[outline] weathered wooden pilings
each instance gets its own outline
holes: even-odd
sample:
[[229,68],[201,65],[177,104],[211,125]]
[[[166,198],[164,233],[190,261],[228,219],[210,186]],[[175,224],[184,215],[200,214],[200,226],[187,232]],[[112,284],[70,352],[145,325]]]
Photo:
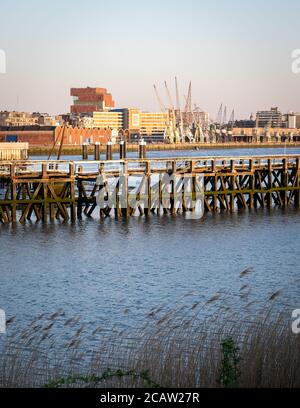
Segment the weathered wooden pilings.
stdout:
[[54,166],[52,162],[43,162],[38,164],[39,172],[34,169],[28,172],[28,167],[24,162],[18,163],[9,163],[9,178],[3,170],[3,167],[0,171],[0,183],[6,185],[4,199],[0,198],[0,222],[5,223],[13,223],[18,221],[23,224],[28,220],[34,219],[43,222],[52,221],[56,218],[66,221],[76,219],[75,173],[73,161],[64,165],[64,172],[59,171],[60,165],[58,161]]
[[120,141],[119,147],[120,159],[126,159],[127,155],[127,142],[125,141]]
[[26,161],[2,162],[0,166],[0,222],[7,224],[17,222],[24,223],[28,220],[51,222],[56,219],[66,221],[94,215],[97,208],[102,218],[113,214],[117,217],[123,216],[127,217],[134,214],[147,215],[154,213],[158,215],[185,213],[194,211],[189,204],[199,198],[205,210],[210,212],[233,211],[237,209],[268,208],[293,206],[300,207],[300,156],[287,155],[285,156],[262,156],[233,158],[227,157],[214,158],[210,157],[195,158],[125,159],[110,161],[81,161],[77,162],[59,161]]
[[[127,155],[127,143],[124,139],[124,141],[120,141],[119,146],[119,155],[120,159],[126,159]],[[106,159],[108,160],[112,160],[113,150],[113,143],[109,141],[106,145]],[[94,146],[94,152],[93,159],[97,161],[101,160],[100,159],[100,144],[99,142],[95,142],[93,146]],[[84,160],[88,160],[88,148],[89,144],[87,143],[83,143],[82,146],[82,159]],[[141,157],[145,157],[143,152]]]
[[112,150],[112,142],[109,141],[106,146],[106,160],[112,160],[113,155]]
[[83,143],[82,146],[82,159],[84,160],[88,160],[88,145],[87,143]]
[[95,160],[99,161],[100,159],[100,144],[99,142],[95,142],[94,147],[94,160]]
[[139,158],[141,159],[145,159],[146,157],[146,143],[143,138],[142,140],[139,141]]

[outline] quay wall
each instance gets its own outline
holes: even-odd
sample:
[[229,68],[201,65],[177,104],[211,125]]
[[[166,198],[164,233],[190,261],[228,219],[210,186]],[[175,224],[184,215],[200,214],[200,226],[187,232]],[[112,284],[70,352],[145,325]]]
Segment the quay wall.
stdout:
[[[226,149],[257,148],[275,148],[296,147],[300,147],[300,141],[298,142],[276,143],[271,142],[261,143],[236,142],[218,143],[211,144],[209,143],[187,143],[167,144],[161,143],[151,144],[147,144],[147,151],[169,151],[173,150],[177,151],[182,150],[190,151],[193,150]],[[52,146],[35,145],[29,146],[29,156],[49,155]],[[82,146],[78,145],[64,145],[62,149],[62,155],[82,155]],[[138,144],[127,144],[127,152],[138,152]],[[112,149],[114,153],[119,153],[119,144],[113,144]],[[88,145],[87,148],[90,155],[94,153],[94,145]],[[100,151],[103,155],[106,151],[106,147],[105,144],[100,144]],[[58,151],[58,145],[54,150],[53,154],[55,155]]]

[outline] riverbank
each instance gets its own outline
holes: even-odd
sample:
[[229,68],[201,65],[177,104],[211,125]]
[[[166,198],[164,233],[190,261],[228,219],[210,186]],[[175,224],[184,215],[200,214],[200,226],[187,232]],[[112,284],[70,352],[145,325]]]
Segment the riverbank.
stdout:
[[[186,151],[195,150],[224,149],[262,148],[289,148],[300,147],[300,142],[278,143],[259,143],[230,142],[226,143],[216,143],[212,144],[202,143],[188,143],[166,144],[161,143],[159,144],[147,144],[147,151],[155,151],[188,150]],[[29,148],[29,155],[32,156],[49,155],[52,149],[52,146],[36,145],[31,145]],[[82,145],[64,145],[61,154],[64,155],[82,155]],[[127,144],[127,152],[138,152],[138,144]],[[94,150],[94,145],[88,145],[88,154],[93,154]],[[115,143],[112,147],[114,153],[119,152],[119,145]],[[106,149],[106,145],[100,145],[100,152],[105,153]],[[53,152],[53,156],[57,155],[60,146],[56,146]]]
[[[102,326],[96,323],[91,334],[87,332],[79,316],[67,317],[63,309],[56,310],[50,315],[36,317],[28,328],[10,337],[0,358],[0,387],[45,387],[49,388],[70,387],[97,387],[101,386],[134,388],[139,387],[169,387],[194,388],[207,387],[298,388],[300,384],[300,346],[299,339],[291,330],[289,313],[285,311],[275,312],[274,304],[279,292],[273,292],[265,305],[267,309],[256,314],[255,318],[249,313],[245,318],[237,317],[226,310],[226,299],[222,299],[221,293],[217,293],[209,298],[207,302],[199,301],[191,305],[183,313],[181,308],[173,310],[162,310],[158,307],[149,311],[144,327],[115,333],[112,329],[103,330]],[[64,344],[59,346],[59,340],[55,335],[54,327],[62,324],[68,336]],[[201,310],[209,311],[214,304],[218,312],[213,319],[201,317]],[[86,342],[87,336],[95,339],[95,349],[89,348]]]

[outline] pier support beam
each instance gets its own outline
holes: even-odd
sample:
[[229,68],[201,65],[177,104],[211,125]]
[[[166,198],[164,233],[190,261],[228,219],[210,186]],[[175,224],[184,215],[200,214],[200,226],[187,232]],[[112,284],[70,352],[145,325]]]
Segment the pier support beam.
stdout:
[[82,146],[82,159],[84,160],[88,160],[88,145],[87,143],[83,143]]
[[113,155],[112,154],[112,142],[110,141],[108,141],[106,147],[106,160],[110,160],[108,161],[112,160]]
[[270,159],[268,159],[268,195],[267,200],[268,198],[268,208],[272,208],[273,204],[273,195],[272,191],[273,183],[272,166],[272,160]]
[[119,153],[121,161],[122,159],[126,159],[127,153],[127,142],[125,141],[121,141],[119,145]]
[[145,159],[146,157],[146,143],[143,138],[141,141],[140,139],[139,146],[139,158],[141,159]]
[[281,197],[284,209],[285,208],[287,207],[287,198],[288,180],[288,175],[287,160],[285,157],[282,161],[281,180],[281,189],[282,187],[281,196]]
[[295,171],[296,183],[295,183],[297,190],[293,193],[295,194],[294,203],[295,207],[297,207],[297,209],[300,205],[300,160],[298,157],[296,160],[296,166]]
[[235,193],[234,194],[235,178],[235,161],[233,158],[230,162],[230,170],[231,174],[230,179],[230,192],[231,190],[230,197],[230,211],[234,211]]
[[100,144],[99,142],[95,142],[94,147],[94,160],[99,161],[100,159]]
[[17,189],[15,179],[15,165],[12,164],[10,167],[11,186],[11,193],[12,207],[11,214],[12,222],[15,223],[16,221],[17,204],[16,206],[17,199]]
[[69,165],[69,169],[70,187],[70,204],[71,220],[73,223],[76,219],[76,206],[75,187],[75,174],[74,163],[70,163]]

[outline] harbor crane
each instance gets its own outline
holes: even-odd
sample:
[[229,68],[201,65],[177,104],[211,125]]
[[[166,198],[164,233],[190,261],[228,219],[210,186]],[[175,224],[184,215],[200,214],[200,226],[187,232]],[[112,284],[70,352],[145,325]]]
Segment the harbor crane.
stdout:
[[192,98],[191,91],[192,93],[191,80],[189,84],[188,93],[186,99],[185,113],[186,112],[192,112]]
[[[174,120],[170,120],[170,109],[167,110],[158,92],[156,85],[155,84],[153,85],[156,97],[157,100],[161,111],[164,112],[168,111],[168,120],[166,124],[166,127],[164,137],[172,142],[176,142],[180,141],[180,138],[178,130],[176,128],[176,120],[174,124]],[[167,85],[165,80],[165,83],[166,89],[169,95],[168,98],[170,99],[171,103],[171,110],[173,114],[175,114],[171,96],[168,89]]]
[[170,111],[171,109],[172,115],[173,127],[175,128],[177,123],[176,119],[176,115],[175,108],[172,97],[170,92],[166,81],[164,81],[166,91],[169,103]]
[[185,102],[184,109],[181,109],[179,91],[177,77],[175,77],[175,88],[176,98],[175,105],[170,90],[166,81],[164,83],[168,104],[168,109],[161,98],[155,83],[153,86],[158,104],[161,111],[168,111],[168,121],[165,133],[165,137],[175,142],[182,141],[187,141],[192,142],[194,139],[194,135],[197,125],[199,128],[197,133],[198,135],[198,140],[202,140],[204,138],[202,130],[202,124],[199,123],[199,114],[197,118],[194,115],[192,104],[192,87],[191,80],[189,83],[187,97],[185,97]]
[[177,77],[175,77],[175,82],[176,100],[176,119],[179,131],[179,134],[182,141],[183,139],[183,135],[184,131],[183,126],[183,118],[181,109],[179,91]]
[[233,109],[229,119],[229,122],[228,123],[230,127],[233,127],[234,126],[235,118],[235,113],[234,109]]
[[223,113],[222,125],[225,126],[227,125],[227,106],[225,105]]
[[154,83],[153,87],[155,92],[156,98],[158,102],[161,112],[165,112],[167,110],[164,104],[161,99],[156,86]]
[[221,126],[222,122],[223,110],[223,104],[221,103],[219,110],[217,114],[216,123],[217,124]]
[[170,92],[166,81],[164,81],[166,91],[170,107],[170,108],[173,112],[175,108],[174,105],[171,94]]
[[176,97],[176,109],[180,112],[181,112],[180,101],[179,93],[178,84],[177,77],[175,77],[175,81]]

